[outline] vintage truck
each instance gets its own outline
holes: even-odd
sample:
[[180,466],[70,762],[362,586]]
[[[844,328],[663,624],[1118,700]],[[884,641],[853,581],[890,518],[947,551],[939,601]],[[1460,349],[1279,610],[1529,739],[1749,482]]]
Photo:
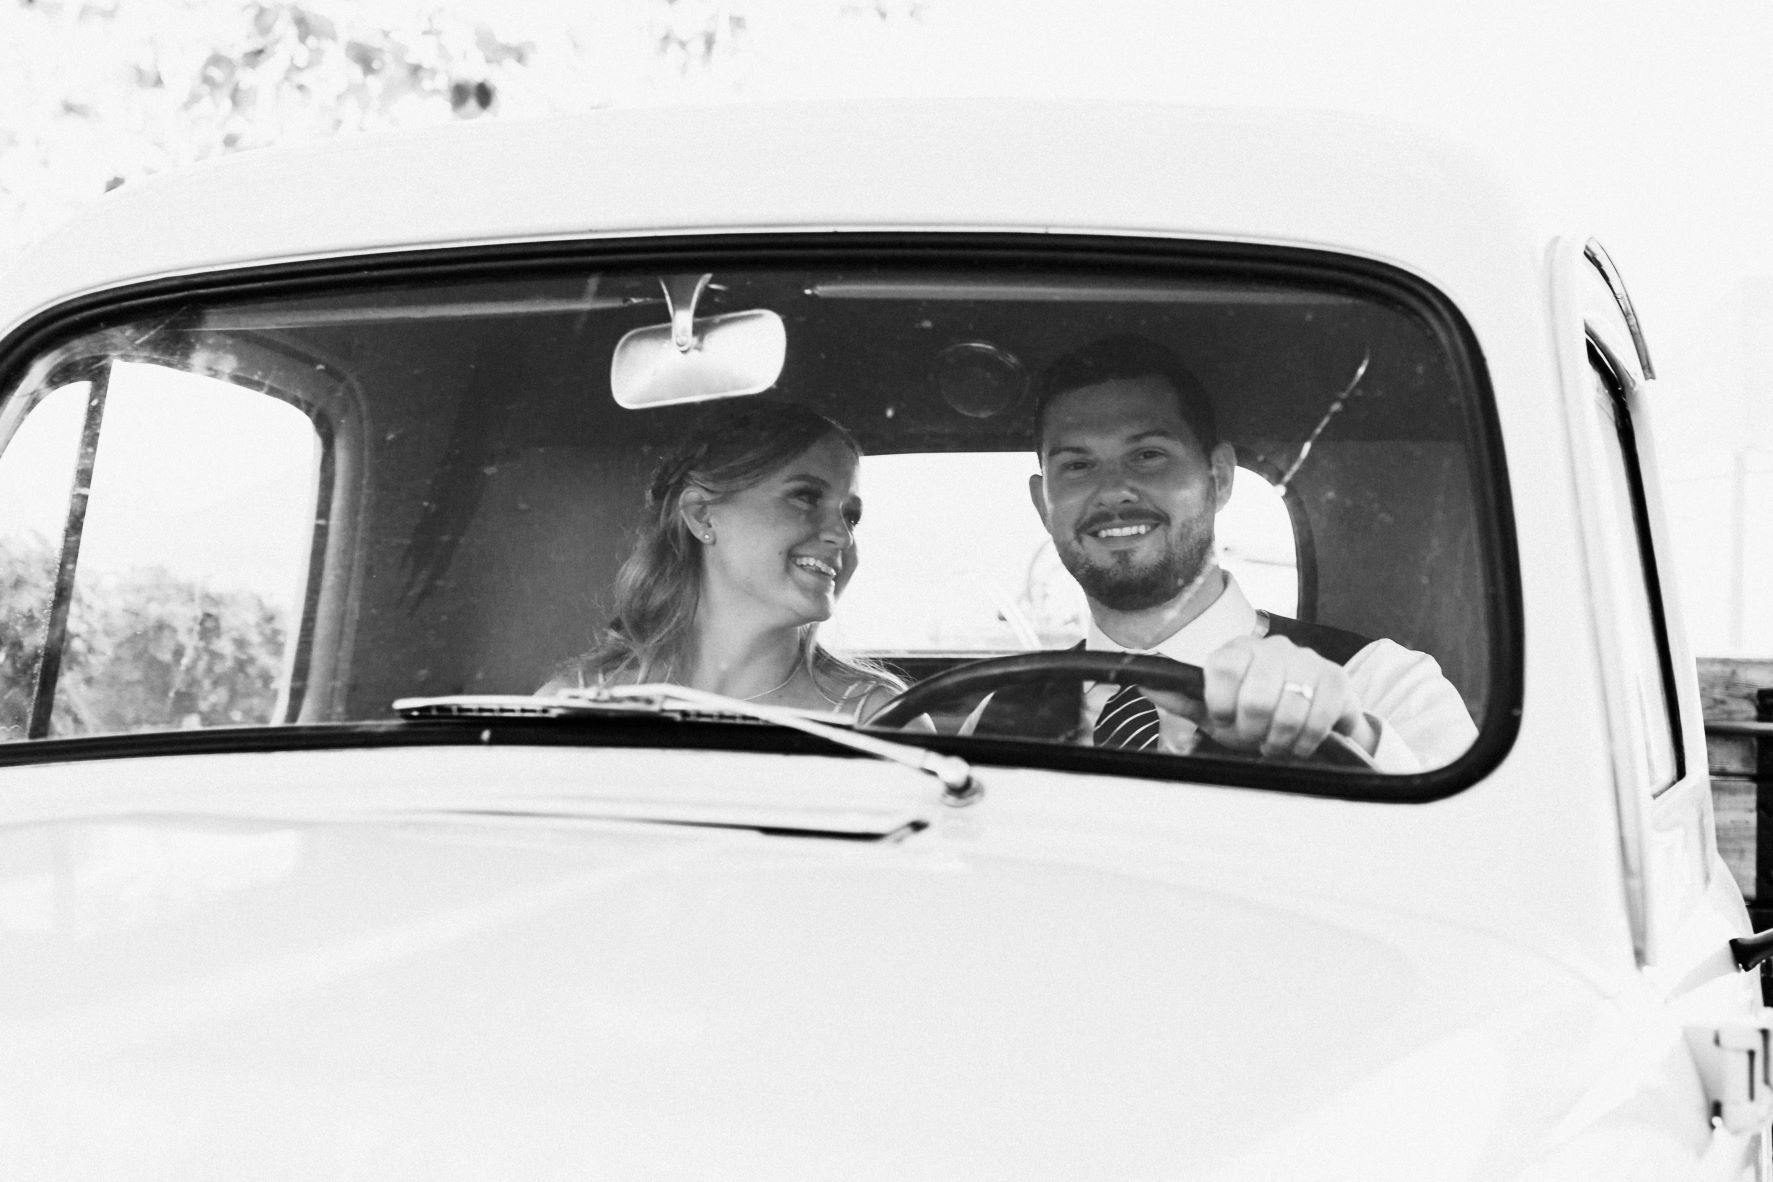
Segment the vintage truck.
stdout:
[[[9,1178],[1767,1179],[1768,1025],[1744,900],[1718,858],[1696,682],[1669,573],[1648,419],[1663,412],[1643,326],[1600,244],[1533,224],[1488,173],[1424,134],[1362,119],[1139,106],[975,101],[671,108],[456,126],[241,155],[117,190],[13,260],[0,279],[0,1173]],[[1435,671],[1465,729],[1411,739],[1408,702],[1363,689],[1363,718],[1414,750],[1402,765],[1329,749],[1286,759],[1209,745],[1125,751],[989,719],[1008,688],[1165,679],[1101,647],[1061,537],[1029,503],[1029,476],[1055,473],[1037,412],[1056,363],[1096,342],[1133,335],[1187,359],[1236,471],[1201,569],[1226,572],[1260,619],[1336,629],[1387,647]],[[719,697],[686,685],[587,684],[536,695],[601,636],[657,467],[709,407],[763,396],[818,410],[858,441],[862,563],[812,637],[903,678],[905,694],[855,718]]]

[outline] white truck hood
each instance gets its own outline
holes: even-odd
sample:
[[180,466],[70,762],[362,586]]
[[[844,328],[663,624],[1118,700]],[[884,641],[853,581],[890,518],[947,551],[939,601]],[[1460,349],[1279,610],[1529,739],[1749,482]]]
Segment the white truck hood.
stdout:
[[[1340,1160],[1354,1177],[1488,1176],[1531,1155],[1588,1087],[1586,1071],[1617,1020],[1589,984],[1504,941],[1397,913],[1325,908],[1304,889],[1291,901],[1218,872],[1195,878],[1065,854],[1062,843],[997,841],[930,811],[931,827],[882,825],[892,838],[771,836],[752,830],[493,810],[289,809],[272,792],[254,808],[100,809],[92,802],[0,827],[0,1166],[8,1176],[384,1178],[1140,1178],[1261,1177]],[[859,764],[904,790],[886,817],[922,790],[907,772]],[[1567,1076],[1545,1077],[1548,1045],[1566,1047]]]

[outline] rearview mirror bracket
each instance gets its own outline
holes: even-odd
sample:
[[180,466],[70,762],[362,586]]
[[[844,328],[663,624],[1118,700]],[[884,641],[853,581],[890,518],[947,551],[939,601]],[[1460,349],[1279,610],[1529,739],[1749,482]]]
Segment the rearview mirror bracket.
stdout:
[[695,311],[702,294],[712,280],[712,273],[698,275],[674,275],[661,278],[671,319],[672,342],[681,353],[689,353],[696,345],[694,326]]

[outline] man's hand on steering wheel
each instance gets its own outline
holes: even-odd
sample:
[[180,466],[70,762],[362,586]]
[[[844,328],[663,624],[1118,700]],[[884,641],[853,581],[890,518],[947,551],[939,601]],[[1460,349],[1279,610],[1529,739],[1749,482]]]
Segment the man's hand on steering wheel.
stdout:
[[1189,718],[1220,744],[1238,750],[1258,752],[1265,757],[1286,756],[1306,759],[1316,752],[1333,731],[1371,756],[1379,738],[1353,691],[1344,667],[1282,637],[1237,638],[1211,653],[1203,665],[1203,692],[1200,698],[1149,688],[1145,694],[1161,709]]
[[974,661],[940,672],[900,693],[865,721],[871,727],[897,728],[956,695],[991,693],[1016,684],[1062,677],[1137,685],[1156,706],[1194,721],[1223,746],[1269,757],[1313,758],[1368,768],[1378,738],[1348,683],[1342,667],[1280,637],[1233,641],[1211,655],[1204,669],[1159,657],[1086,650],[1040,651]]

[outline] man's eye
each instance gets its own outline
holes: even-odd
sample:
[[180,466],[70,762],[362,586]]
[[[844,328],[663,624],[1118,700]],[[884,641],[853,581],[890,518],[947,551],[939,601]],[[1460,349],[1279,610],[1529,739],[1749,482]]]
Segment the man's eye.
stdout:
[[1082,460],[1070,460],[1061,462],[1059,466],[1059,471],[1067,473],[1076,473],[1086,471],[1090,466],[1088,461]]

